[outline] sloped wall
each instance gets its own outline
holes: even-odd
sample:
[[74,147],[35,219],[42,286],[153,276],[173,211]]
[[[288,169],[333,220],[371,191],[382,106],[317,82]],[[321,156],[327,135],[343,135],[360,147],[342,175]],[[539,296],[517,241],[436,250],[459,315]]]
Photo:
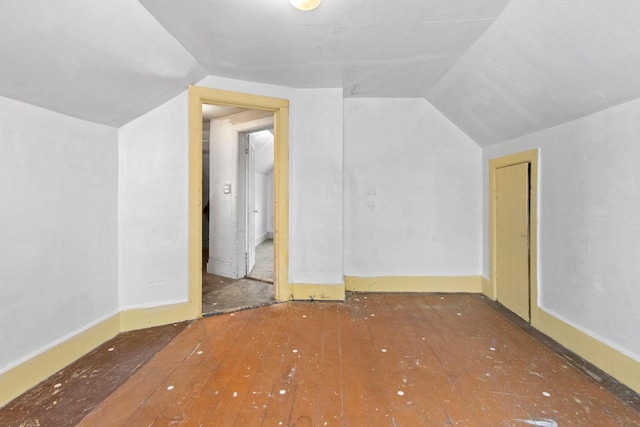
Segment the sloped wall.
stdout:
[[4,98],[0,98],[0,197],[0,326],[0,374],[116,313],[118,309],[117,219],[117,130],[103,125],[98,125]]
[[120,304],[122,311],[129,308],[171,304],[186,301],[188,288],[187,273],[187,243],[188,185],[186,172],[188,168],[188,151],[187,94],[184,93],[119,129],[119,183],[118,204],[119,230],[119,274]]

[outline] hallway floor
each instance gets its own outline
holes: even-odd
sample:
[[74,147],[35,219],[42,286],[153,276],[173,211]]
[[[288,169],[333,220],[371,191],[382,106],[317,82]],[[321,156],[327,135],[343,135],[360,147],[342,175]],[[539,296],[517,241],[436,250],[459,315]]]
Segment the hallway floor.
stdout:
[[226,313],[251,308],[256,308],[275,303],[273,284],[249,279],[245,278],[241,279],[232,279],[207,273],[203,276],[202,303],[202,311],[204,316]]
[[246,278],[238,279],[232,279],[208,273],[203,273],[203,304],[202,311],[204,316],[213,315],[251,308],[256,308],[275,303],[274,292],[274,248],[272,239],[267,239],[256,247],[256,263],[250,274]]
[[274,283],[274,243],[272,239],[266,239],[256,247],[256,262],[253,269],[247,277],[253,279],[270,283]]
[[[88,381],[70,382],[59,378],[43,383],[39,401],[25,402],[22,396],[0,411],[0,426],[73,425],[51,421],[75,416],[82,426],[336,426],[568,426],[640,426],[640,396],[519,322],[506,309],[476,294],[349,294],[346,302],[292,302],[205,318],[190,323],[135,373],[118,371],[104,357],[92,366],[89,359],[82,369],[106,371],[115,378],[125,376],[118,387],[98,404],[83,409],[84,403],[98,387]],[[110,355],[107,342],[93,353]],[[86,394],[71,393],[73,387],[84,387]],[[79,400],[68,406],[68,396]],[[68,378],[78,377],[78,373],[70,371]],[[24,411],[9,411],[17,406]]]

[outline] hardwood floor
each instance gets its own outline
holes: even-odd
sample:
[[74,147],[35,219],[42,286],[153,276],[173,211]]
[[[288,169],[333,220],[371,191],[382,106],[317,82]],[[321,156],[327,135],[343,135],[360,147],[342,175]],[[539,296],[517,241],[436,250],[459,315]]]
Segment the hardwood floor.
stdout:
[[640,426],[640,414],[632,399],[626,403],[503,315],[479,296],[462,294],[451,295],[419,294],[351,294],[345,303],[301,302],[287,303],[206,318],[193,322],[79,423],[83,426],[335,426],[529,426]]
[[187,326],[187,321],[177,324],[173,324],[123,333],[113,338],[47,379],[0,409],[0,426],[41,427],[51,426],[55,427],[76,425],[84,416],[88,414],[136,372],[162,348],[174,338]]

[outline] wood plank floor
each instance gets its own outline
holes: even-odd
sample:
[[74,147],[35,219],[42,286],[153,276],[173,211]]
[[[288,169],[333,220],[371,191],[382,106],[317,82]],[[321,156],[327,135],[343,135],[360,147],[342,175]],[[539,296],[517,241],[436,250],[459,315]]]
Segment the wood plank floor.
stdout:
[[0,409],[0,426],[5,427],[19,426],[23,427],[70,426],[75,425],[103,401],[146,363],[162,348],[173,339],[187,326],[187,321],[177,324],[173,324],[123,333],[108,341],[23,394]]
[[184,330],[79,423],[86,426],[502,426],[640,426],[640,413],[634,405],[637,393],[626,403],[510,320],[478,295],[351,294],[345,303],[302,302],[286,303],[207,318],[190,323]]

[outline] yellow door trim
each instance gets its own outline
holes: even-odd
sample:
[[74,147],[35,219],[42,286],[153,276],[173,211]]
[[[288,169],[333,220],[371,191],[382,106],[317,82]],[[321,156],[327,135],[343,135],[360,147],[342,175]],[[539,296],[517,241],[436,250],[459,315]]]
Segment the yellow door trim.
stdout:
[[538,149],[536,149],[489,160],[489,244],[490,266],[490,287],[484,287],[485,294],[488,290],[487,296],[495,300],[497,295],[497,285],[496,281],[497,263],[496,256],[497,252],[496,243],[497,239],[496,218],[496,206],[495,202],[497,193],[496,180],[496,171],[500,168],[525,163],[530,163],[530,258],[529,262],[530,280],[530,306],[531,324],[537,328],[539,323],[538,304],[537,267],[538,263],[537,256],[537,203],[538,181]]
[[189,303],[180,303],[157,306],[126,309],[120,312],[120,332],[124,332],[148,328],[167,324],[180,322],[190,318],[191,307]]
[[289,138],[288,134],[289,124],[289,101],[282,99],[222,90],[195,86],[189,86],[189,249],[188,254],[190,318],[200,317],[202,313],[202,272],[201,268],[202,244],[202,129],[202,104],[226,105],[235,107],[270,111],[274,113],[274,137],[275,141],[274,152],[274,205],[275,297],[278,301],[290,301],[292,292],[288,277],[288,237],[289,193],[288,189],[289,171]]
[[431,292],[438,292],[455,293],[459,292],[472,293],[481,293],[482,289],[482,280],[481,276],[393,276],[371,277],[345,276],[345,285],[347,291],[356,292],[414,292],[418,293]]

